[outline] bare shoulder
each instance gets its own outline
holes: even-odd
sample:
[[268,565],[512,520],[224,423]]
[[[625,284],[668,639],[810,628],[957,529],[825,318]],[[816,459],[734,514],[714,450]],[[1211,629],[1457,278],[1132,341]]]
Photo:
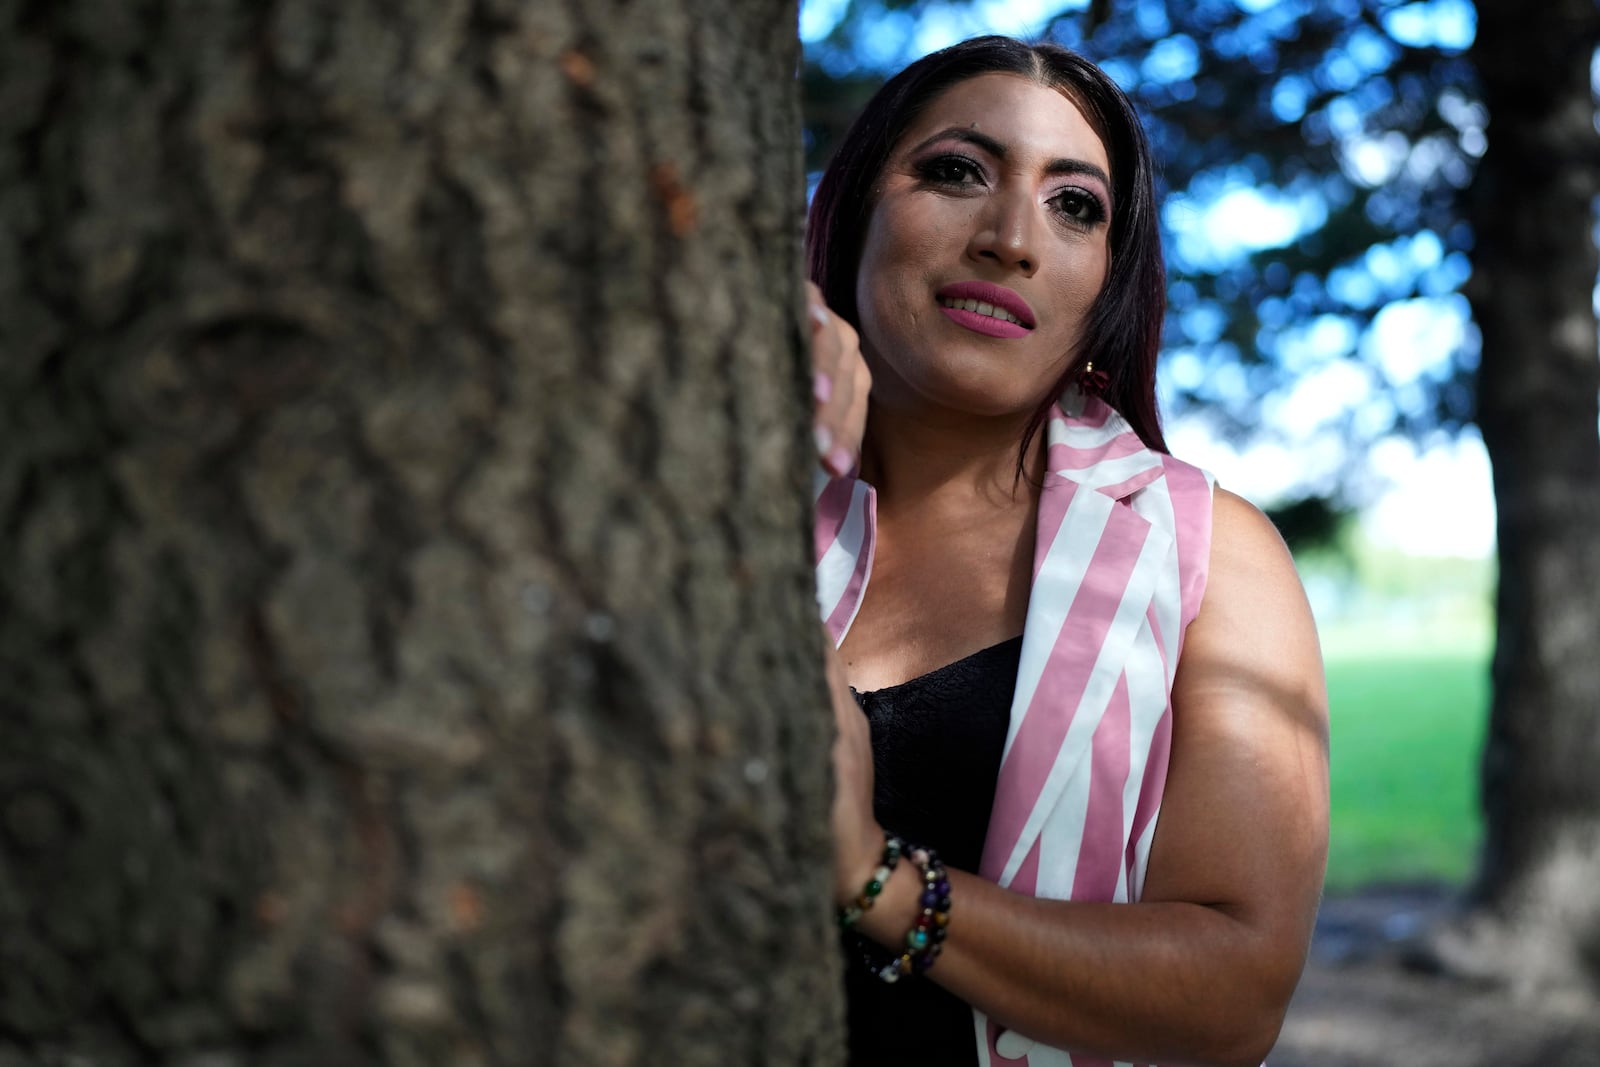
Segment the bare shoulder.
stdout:
[[1208,688],[1225,684],[1233,689],[1252,684],[1317,718],[1326,713],[1320,647],[1312,614],[1290,552],[1273,524],[1260,510],[1237,494],[1218,487],[1214,499],[1210,568],[1199,613],[1187,633],[1179,669],[1192,683]]
[[1219,562],[1227,565],[1241,559],[1276,567],[1283,566],[1294,572],[1292,557],[1273,523],[1261,510],[1241,496],[1218,485],[1214,492],[1213,505],[1212,554],[1213,567]]
[[1292,556],[1273,523],[1261,510],[1240,496],[1219,486],[1214,495],[1210,566],[1201,614],[1218,614],[1227,609],[1240,608],[1256,611],[1271,609],[1294,616],[1310,626],[1310,612]]

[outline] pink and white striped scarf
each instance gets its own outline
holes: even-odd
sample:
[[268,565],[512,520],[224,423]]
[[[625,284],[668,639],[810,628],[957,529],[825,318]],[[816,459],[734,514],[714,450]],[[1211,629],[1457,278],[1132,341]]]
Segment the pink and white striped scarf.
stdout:
[[[1038,511],[1033,577],[1009,727],[979,874],[1003,886],[1040,897],[1116,902],[1139,899],[1166,777],[1171,731],[1170,696],[1184,631],[1199,609],[1209,556],[1213,483],[1210,474],[1146,447],[1122,417],[1100,400],[1069,392],[1047,420],[1047,468]],[[850,476],[818,481],[815,535],[819,608],[836,643],[842,641],[860,606],[872,572],[876,502],[872,487]],[[1024,1062],[1029,1067],[1110,1067],[1109,1062],[1046,1047],[1002,1029],[974,1011],[982,1066]]]

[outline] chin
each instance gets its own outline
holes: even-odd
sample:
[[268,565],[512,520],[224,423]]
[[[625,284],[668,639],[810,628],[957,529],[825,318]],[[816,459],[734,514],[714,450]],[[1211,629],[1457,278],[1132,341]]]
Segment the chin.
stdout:
[[964,390],[950,390],[935,400],[942,406],[976,416],[987,418],[1008,418],[1025,419],[1035,411],[1043,399],[1042,395],[1034,396],[1007,394],[997,395],[994,391]]

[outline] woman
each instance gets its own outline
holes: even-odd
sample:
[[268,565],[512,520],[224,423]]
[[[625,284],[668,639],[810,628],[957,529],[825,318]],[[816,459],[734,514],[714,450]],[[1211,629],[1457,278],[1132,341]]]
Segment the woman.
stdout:
[[1165,295],[1147,146],[1130,102],[1094,65],[1062,49],[983,37],[922,59],[888,82],[845,138],[815,195],[808,232],[821,482],[817,518],[818,579],[839,737],[834,751],[837,902],[860,951],[848,978],[853,1063],[1258,1064],[1274,1041],[1305,957],[1325,864],[1327,809],[1326,708],[1317,638],[1291,559],[1269,522],[1250,505],[1166,453],[1156,415],[1153,376]]

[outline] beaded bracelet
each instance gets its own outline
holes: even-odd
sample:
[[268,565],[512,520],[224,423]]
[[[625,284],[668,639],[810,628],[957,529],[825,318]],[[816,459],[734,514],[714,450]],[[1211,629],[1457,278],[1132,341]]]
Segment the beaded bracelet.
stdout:
[[923,883],[923,891],[920,899],[921,911],[906,935],[904,946],[896,957],[877,970],[877,977],[887,983],[897,982],[903,975],[920,974],[929,970],[940,953],[947,933],[951,903],[950,886],[945,868],[932,849],[915,846],[908,854],[920,869]]
[[873,872],[856,899],[838,910],[838,919],[841,929],[849,929],[872,907],[906,847],[904,841],[895,835],[886,833],[884,847],[879,866]]

